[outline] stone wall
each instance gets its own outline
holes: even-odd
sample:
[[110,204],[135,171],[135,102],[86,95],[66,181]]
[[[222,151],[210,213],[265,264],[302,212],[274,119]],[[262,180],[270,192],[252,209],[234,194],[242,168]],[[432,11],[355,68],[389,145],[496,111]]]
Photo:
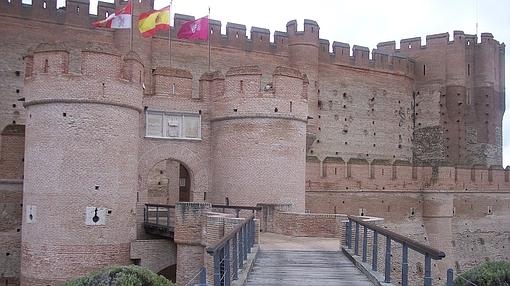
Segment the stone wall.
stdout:
[[20,180],[0,180],[0,267],[0,282],[6,285],[17,285],[19,282],[21,251],[21,234],[22,212],[22,196],[23,182]]

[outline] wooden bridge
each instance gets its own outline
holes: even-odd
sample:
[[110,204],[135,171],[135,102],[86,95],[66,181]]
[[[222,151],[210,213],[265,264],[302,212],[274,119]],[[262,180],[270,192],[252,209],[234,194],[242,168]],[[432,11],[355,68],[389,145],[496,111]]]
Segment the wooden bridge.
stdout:
[[[285,236],[271,233],[262,233],[260,237],[259,251],[252,268],[246,280],[246,286],[259,285],[295,285],[320,286],[337,285],[366,286],[373,285],[374,276],[368,277],[364,273],[372,273],[384,268],[384,283],[392,282],[390,270],[393,266],[391,256],[391,242],[402,245],[401,278],[400,285],[405,286],[409,285],[408,276],[408,252],[412,250],[423,255],[425,266],[423,281],[424,286],[432,286],[431,260],[439,260],[445,257],[444,253],[378,226],[366,222],[356,217],[349,216],[346,231],[345,252],[351,256],[349,260],[345,254],[339,250],[339,243],[338,238],[327,239],[321,238],[309,238]],[[207,248],[207,252],[214,258],[214,286],[229,286],[234,281],[239,279],[238,275],[255,242],[255,211],[260,210],[260,207],[247,207],[216,205],[212,205],[213,209],[227,210],[239,217],[240,210],[252,212],[243,223],[238,225],[214,245]],[[147,233],[173,239],[174,235],[175,215],[175,206],[165,205],[147,204],[144,211],[144,227]],[[447,277],[447,286],[453,285],[453,272],[450,268]],[[386,249],[378,249],[378,236],[386,241]],[[206,286],[205,277],[205,267],[197,285]],[[384,267],[378,266],[378,255],[384,258]],[[357,266],[351,261],[354,256],[361,258]],[[364,263],[370,266],[362,272],[358,267]],[[372,249],[368,249],[369,231],[371,235]],[[367,256],[370,250],[372,254],[370,265]]]
[[339,243],[337,238],[326,238],[292,237],[283,235],[268,233],[262,233],[260,240],[260,249],[253,267],[248,277],[245,286],[265,285],[270,286],[284,286],[289,285],[302,286],[328,286],[332,285],[359,286],[371,286],[373,285],[369,280],[339,249]]

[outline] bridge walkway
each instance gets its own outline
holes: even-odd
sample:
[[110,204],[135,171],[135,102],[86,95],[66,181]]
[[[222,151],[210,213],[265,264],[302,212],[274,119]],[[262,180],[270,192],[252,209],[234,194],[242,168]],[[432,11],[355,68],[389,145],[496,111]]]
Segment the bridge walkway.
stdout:
[[260,249],[254,265],[246,281],[246,286],[263,285],[270,286],[274,285],[283,286],[289,285],[298,286],[327,286],[331,285],[368,286],[373,286],[366,276],[359,271],[347,257],[340,250],[339,239],[299,237],[293,237],[270,233],[261,233]]

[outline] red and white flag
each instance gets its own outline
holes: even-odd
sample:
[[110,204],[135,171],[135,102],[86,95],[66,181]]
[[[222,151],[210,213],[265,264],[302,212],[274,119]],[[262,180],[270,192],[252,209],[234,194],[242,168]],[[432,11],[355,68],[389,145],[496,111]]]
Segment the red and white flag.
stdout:
[[177,37],[180,39],[201,40],[208,41],[209,31],[209,20],[208,16],[205,16],[196,20],[190,21],[183,23],[178,32]]
[[95,27],[103,28],[126,29],[130,29],[132,21],[132,5],[131,1],[128,1],[128,4],[124,7],[116,11],[105,19],[100,21],[93,22],[92,25]]

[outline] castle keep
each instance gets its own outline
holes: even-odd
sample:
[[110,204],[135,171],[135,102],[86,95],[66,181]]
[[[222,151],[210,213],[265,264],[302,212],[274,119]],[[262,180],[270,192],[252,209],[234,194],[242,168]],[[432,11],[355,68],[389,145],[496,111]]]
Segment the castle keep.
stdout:
[[[383,217],[387,227],[447,252],[446,262],[433,267],[463,271],[483,261],[510,259],[510,170],[502,168],[502,119],[505,109],[505,44],[497,42],[489,32],[471,36],[460,31],[427,36],[424,44],[419,37],[401,40],[399,50],[394,41],[380,43],[371,53],[369,48],[321,39],[317,22],[305,19],[303,31],[298,30],[296,21],[289,21],[285,32],[275,32],[272,40],[268,29],[252,27],[248,37],[245,25],[226,23],[226,34],[221,33],[222,22],[210,19],[211,65],[208,69],[208,43],[179,40],[174,35],[183,22],[194,18],[176,13],[171,36],[171,59],[166,32],[145,40],[135,33],[130,44],[130,30],[93,29],[90,23],[111,14],[119,3],[98,3],[98,15],[90,15],[87,0],[67,0],[65,9],[57,9],[55,0],[33,0],[30,6],[18,0],[0,0],[0,200],[0,282],[6,285],[52,285],[111,264],[142,263],[158,273],[169,267],[185,268],[200,256],[199,245],[213,241],[219,234],[206,233],[205,241],[195,241],[176,230],[175,243],[152,242],[142,228],[145,203],[174,204],[179,201],[202,203],[200,212],[208,209],[205,203],[253,206],[260,204],[282,204],[297,217],[312,213],[369,215]],[[134,4],[134,15],[152,9],[152,0]],[[182,211],[198,222],[197,211],[182,207]],[[183,232],[201,233],[200,229],[186,228]],[[418,273],[421,265],[412,265]]]

